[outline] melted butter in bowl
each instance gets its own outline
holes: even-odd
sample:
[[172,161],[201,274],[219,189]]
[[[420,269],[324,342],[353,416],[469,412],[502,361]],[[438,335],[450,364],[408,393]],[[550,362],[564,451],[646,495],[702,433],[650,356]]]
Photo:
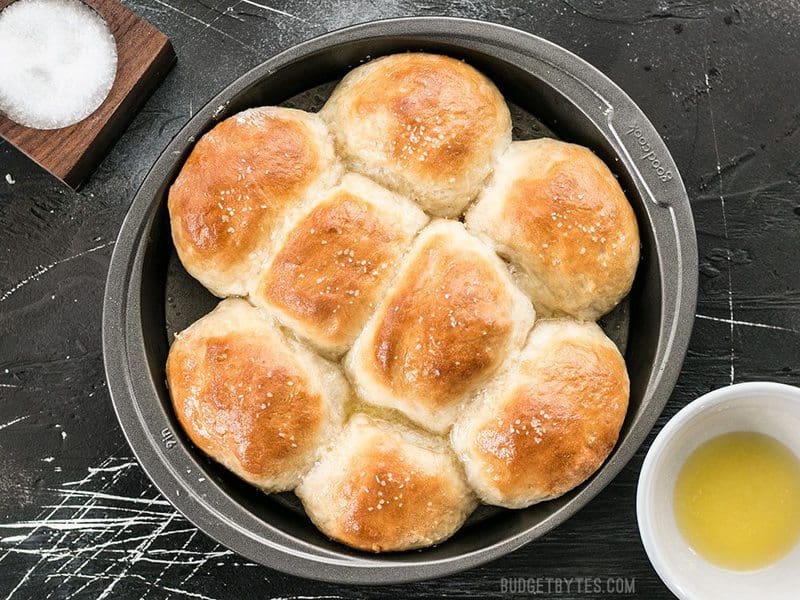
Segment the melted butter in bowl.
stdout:
[[690,455],[679,472],[674,491],[673,506],[678,527],[691,548],[711,562],[730,569],[745,570],[761,568],[780,559],[793,549],[800,538],[800,460],[782,443],[770,436],[758,432],[740,431],[724,434],[703,443]]
[[800,587],[800,393],[800,388],[769,382],[750,382],[715,390],[688,404],[666,424],[654,441],[643,463],[637,491],[637,516],[642,542],[653,566],[668,588],[681,600],[797,600]]

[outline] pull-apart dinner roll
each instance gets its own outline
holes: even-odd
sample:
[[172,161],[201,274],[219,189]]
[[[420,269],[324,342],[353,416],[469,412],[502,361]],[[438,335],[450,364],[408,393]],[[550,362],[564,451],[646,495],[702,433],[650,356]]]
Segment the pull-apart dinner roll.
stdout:
[[428,218],[416,205],[359,175],[347,174],[340,185],[325,194],[296,220],[277,243],[275,252],[251,293],[253,303],[269,307],[281,320],[325,354],[332,356],[341,355],[351,346],[397,269],[401,256],[407,251],[416,232],[426,224]]
[[530,302],[514,284],[504,264],[488,246],[466,232],[459,222],[439,220],[431,224],[420,233],[384,299],[346,357],[345,367],[358,395],[364,402],[398,410],[425,428],[437,432],[445,432],[455,419],[462,402],[473,389],[490,377],[506,358],[521,348],[534,320],[534,312]]
[[571,315],[581,319],[594,320],[611,310],[630,290],[639,260],[639,239],[636,218],[619,184],[607,166],[587,148],[546,138],[535,140],[514,142],[500,160],[488,185],[466,216],[467,228],[492,240],[500,254],[506,257],[520,269],[520,283],[530,296],[539,314]]
[[337,367],[284,336],[268,314],[240,299],[229,299],[221,302],[216,309],[195,323],[179,335],[171,347],[167,364],[167,380],[175,412],[184,430],[196,446],[245,480],[269,492],[292,490],[318,457],[320,449],[340,430],[343,418],[343,405],[349,395],[349,386]]
[[296,490],[308,515],[321,531],[332,538],[355,548],[374,552],[397,551],[426,547],[448,538],[460,527],[476,505],[475,498],[465,481],[460,466],[444,440],[413,431],[401,425],[357,414],[351,420],[332,448],[310,471]]
[[511,141],[511,117],[503,97],[491,81],[472,67],[453,58],[425,53],[394,54],[374,60],[351,71],[337,87],[320,113],[329,122],[340,154],[351,169],[371,177],[392,189],[416,201],[432,215],[456,217],[476,195],[497,159]]
[[218,124],[198,141],[170,190],[168,202],[173,240],[180,258],[186,270],[217,296],[245,295],[262,261],[266,258],[272,237],[287,213],[337,181],[341,173],[331,137],[324,122],[316,115],[288,108],[264,107],[244,111]]
[[584,481],[601,466],[615,445],[626,413],[629,395],[629,381],[624,361],[616,347],[596,324],[562,319],[537,321],[517,364],[506,370],[486,388],[481,390],[476,401],[454,426],[451,433],[452,444],[465,468],[470,484],[484,502],[511,508],[521,508],[560,496]]

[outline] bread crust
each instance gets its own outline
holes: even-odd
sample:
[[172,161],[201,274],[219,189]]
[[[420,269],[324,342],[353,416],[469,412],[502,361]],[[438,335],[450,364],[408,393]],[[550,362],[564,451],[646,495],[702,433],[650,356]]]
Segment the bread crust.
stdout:
[[329,124],[336,139],[337,149],[349,167],[416,201],[431,215],[446,217],[456,217],[476,195],[497,159],[511,141],[511,116],[503,97],[491,81],[471,66],[450,57],[424,53],[404,53],[379,58],[350,71],[336,88],[320,113]]
[[443,440],[414,431],[398,424],[357,414],[353,417],[335,445],[308,474],[296,491],[312,521],[328,536],[352,547],[373,552],[401,551],[430,546],[452,535],[475,508],[476,501],[455,458]]
[[292,490],[318,457],[321,449],[342,427],[344,407],[351,391],[339,369],[286,337],[278,330],[272,317],[241,299],[222,300],[217,308],[181,333],[171,347],[166,368],[167,381],[174,410],[183,429],[196,446],[245,480],[269,492]]
[[601,466],[615,445],[626,414],[629,396],[629,381],[624,360],[615,346],[596,324],[563,319],[539,320],[516,363],[479,393],[477,400],[455,425],[451,433],[452,445],[464,466],[470,483],[484,502],[511,508],[522,508],[539,502],[556,498],[582,483]]
[[520,283],[542,315],[570,315],[580,319],[595,320],[608,312],[630,291],[639,261],[639,236],[636,217],[618,182],[606,165],[592,152],[584,147],[547,138],[514,142],[499,162],[493,177],[465,218],[468,229],[490,241],[501,255],[509,259],[518,269]]
[[341,168],[335,155],[332,139],[323,121],[317,115],[287,108],[261,107],[244,111],[221,122],[198,140],[169,191],[168,206],[173,240],[180,259],[187,271],[217,296],[246,295],[252,280],[269,253],[271,245],[285,218],[310,198],[336,183],[341,174]]
[[346,358],[345,367],[358,395],[365,402],[398,410],[423,427],[438,433],[447,432],[470,391],[488,379],[507,357],[520,349],[536,317],[530,302],[516,287],[505,266],[486,245],[466,232],[459,222],[437,220],[423,230],[416,240],[392,286]]
[[350,347],[396,273],[400,261],[418,230],[429,220],[416,205],[359,175],[346,174],[340,185],[325,194],[288,227],[277,243],[273,257],[264,269],[251,295],[253,303],[272,309],[281,321],[327,356],[338,357]]

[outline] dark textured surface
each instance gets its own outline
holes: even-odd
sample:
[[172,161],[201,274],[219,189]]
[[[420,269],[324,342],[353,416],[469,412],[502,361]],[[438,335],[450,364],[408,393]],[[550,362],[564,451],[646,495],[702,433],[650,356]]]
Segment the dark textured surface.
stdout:
[[[510,24],[545,37],[579,54],[609,75],[633,97],[663,135],[684,177],[697,223],[701,262],[698,320],[683,373],[659,425],[699,394],[731,382],[761,379],[800,384],[800,120],[795,73],[800,65],[800,5],[794,0],[723,2],[649,0],[611,1],[583,0],[524,2],[364,2],[332,0],[258,3],[247,0],[145,0],[125,3],[171,37],[180,61],[80,194],[70,192],[0,141],[0,491],[0,598],[335,598],[395,596],[505,597],[501,577],[540,577],[545,590],[548,578],[597,578],[602,591],[609,577],[635,578],[636,597],[671,598],[649,565],[635,526],[635,485],[645,446],[617,479],[573,519],[543,539],[485,567],[437,581],[387,589],[349,588],[300,580],[244,562],[200,534],[159,497],[134,462],[115,420],[105,386],[100,345],[100,316],[106,268],[117,229],[134,192],[151,164],[192,112],[239,75],[281,49],[319,33],[360,21],[412,14],[451,14]],[[599,591],[577,592],[538,592],[556,598],[632,597]]]

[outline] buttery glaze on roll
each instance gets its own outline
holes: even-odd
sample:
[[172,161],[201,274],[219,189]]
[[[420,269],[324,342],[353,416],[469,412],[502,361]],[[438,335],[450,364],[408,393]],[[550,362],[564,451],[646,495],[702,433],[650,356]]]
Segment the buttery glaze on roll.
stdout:
[[480,392],[476,401],[452,428],[451,443],[464,466],[470,484],[484,502],[511,508],[521,508],[560,496],[583,482],[602,465],[616,443],[628,407],[629,381],[624,360],[615,346],[596,324],[562,319],[538,321],[517,363]]
[[293,223],[276,245],[274,256],[259,279],[251,297],[254,303],[268,307],[275,312],[279,319],[327,356],[339,356],[349,348],[371,314],[390,280],[394,277],[401,257],[408,249],[415,234],[428,220],[427,216],[413,203],[356,174],[347,174],[339,186],[324,195]]
[[465,218],[468,229],[491,240],[499,253],[519,268],[519,280],[541,315],[568,315],[587,320],[595,320],[611,310],[630,291],[639,259],[639,235],[635,215],[619,184],[607,166],[587,148],[546,138],[535,140],[514,142],[500,160],[489,183]]
[[271,316],[241,299],[229,299],[221,302],[217,308],[181,333],[171,347],[166,368],[168,385],[176,415],[184,430],[197,447],[245,480],[268,492],[292,490],[317,458],[321,449],[341,428],[344,404],[349,396],[349,387],[338,368],[283,335]]
[[451,426],[469,392],[489,378],[506,358],[521,348],[535,318],[531,303],[514,284],[504,264],[488,246],[465,231],[461,223],[439,219],[420,233],[386,296],[346,357],[345,367],[359,397],[366,403],[398,410],[423,427],[442,434]]
[[324,122],[316,115],[288,108],[262,107],[244,111],[221,122],[198,141],[169,191],[168,204],[173,240],[180,259],[187,271],[217,296],[245,295],[262,262],[267,258],[272,239],[286,216],[306,199],[335,184],[341,173],[331,137]]
[[340,154],[349,167],[416,201],[431,215],[446,217],[456,217],[476,195],[497,159],[511,141],[511,117],[505,101],[493,83],[471,66],[450,57],[423,53],[393,54],[374,60],[351,71],[337,87],[320,113],[330,124]]
[[[551,139],[511,142],[511,119],[507,105],[495,86],[473,67],[447,56],[408,52],[376,59],[351,71],[336,88],[319,115],[286,108],[266,107],[248,110],[218,124],[197,143],[170,190],[168,203],[174,244],[187,271],[218,296],[232,296],[181,334],[170,349],[166,373],[175,413],[186,434],[199,449],[237,475],[267,492],[294,490],[314,524],[328,537],[361,551],[388,552],[423,548],[444,541],[458,530],[479,501],[515,509],[558,497],[590,478],[612,452],[626,414],[630,386],[622,355],[593,321],[613,308],[630,290],[639,258],[639,235],[634,214],[612,172],[589,149]],[[534,322],[538,314],[567,317]]]
[[375,552],[400,551],[430,546],[451,536],[463,523],[476,506],[475,498],[465,481],[460,466],[444,440],[409,429],[399,424],[355,414],[332,448],[305,477],[296,491],[308,515],[321,531],[330,537],[355,548]]

